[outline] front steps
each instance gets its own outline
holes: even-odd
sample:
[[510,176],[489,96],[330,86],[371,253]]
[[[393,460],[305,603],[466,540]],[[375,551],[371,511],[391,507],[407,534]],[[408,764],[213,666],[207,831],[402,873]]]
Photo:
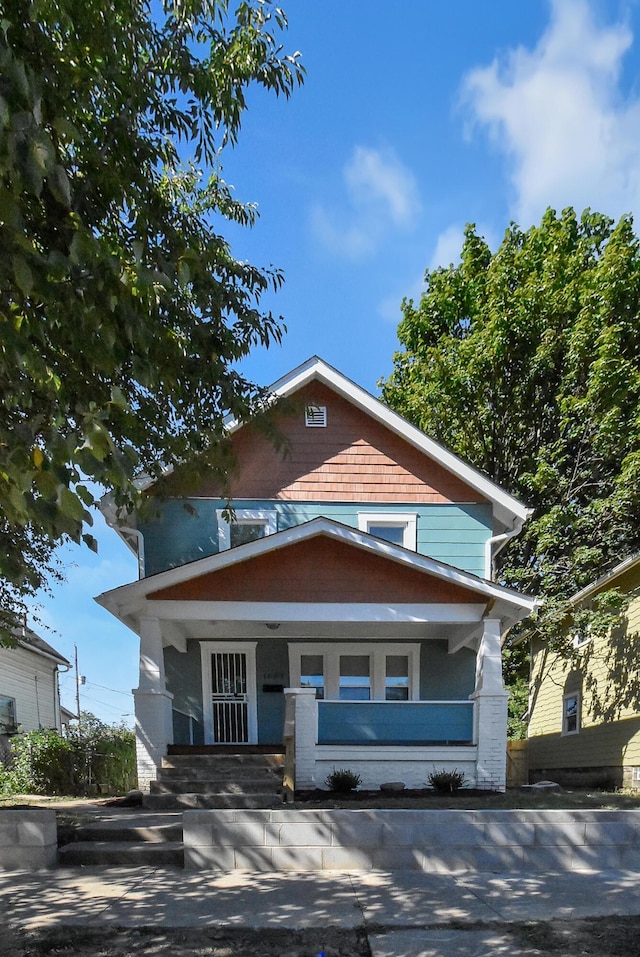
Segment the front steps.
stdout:
[[120,809],[110,814],[108,820],[69,829],[62,829],[62,839],[58,854],[59,866],[141,866],[182,868],[184,864],[184,850],[182,840],[182,810],[191,809],[241,808],[262,809],[276,808],[282,805],[281,793],[284,755],[263,748],[239,752],[226,748],[200,748],[184,753],[174,753],[164,758],[156,781],[152,782],[150,793],[144,795],[142,808],[138,811]]
[[66,837],[73,836],[71,841],[59,847],[58,862],[60,866],[120,866],[133,867],[142,866],[183,868],[184,864],[184,850],[182,840],[182,814],[164,815],[162,823],[158,823],[158,815],[151,816],[155,823],[141,823],[144,819],[144,812],[140,812],[134,824],[129,814],[121,823],[116,822],[88,824],[74,829],[72,835],[67,832]]
[[282,782],[284,754],[250,750],[239,752],[218,749],[216,753],[173,753],[163,759],[162,767],[158,769],[156,781],[151,781],[149,794],[144,794],[143,807],[155,810],[168,809],[192,809],[243,808],[266,809],[279,806],[282,802]]

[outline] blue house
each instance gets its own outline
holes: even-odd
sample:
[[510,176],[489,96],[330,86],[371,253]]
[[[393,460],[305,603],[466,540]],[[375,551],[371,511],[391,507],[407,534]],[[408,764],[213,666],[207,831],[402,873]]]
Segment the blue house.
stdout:
[[366,788],[394,779],[423,788],[431,771],[458,768],[471,786],[497,790],[505,787],[507,695],[502,682],[501,641],[508,628],[532,612],[535,601],[492,582],[492,559],[508,538],[518,533],[529,512],[519,502],[320,359],[312,358],[272,386],[274,401],[287,400],[277,421],[285,443],[280,451],[249,422],[228,423],[236,463],[229,502],[214,478],[203,481],[195,494],[164,497],[152,486],[158,504],[153,519],[124,521],[111,514],[110,522],[139,556],[141,579],[99,596],[98,601],[140,636],[140,680],[135,693],[140,787],[147,789],[170,745],[205,749],[209,746],[282,748],[284,738],[293,743],[296,787],[321,786],[330,770],[345,767],[359,773]]

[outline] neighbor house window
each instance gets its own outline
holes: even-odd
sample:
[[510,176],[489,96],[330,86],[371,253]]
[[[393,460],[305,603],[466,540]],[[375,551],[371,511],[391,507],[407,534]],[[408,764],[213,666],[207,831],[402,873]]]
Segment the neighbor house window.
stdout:
[[316,697],[337,700],[363,701],[367,700],[390,701],[419,700],[419,671],[420,645],[405,643],[400,644],[363,642],[331,643],[307,642],[291,644],[289,648],[290,682],[292,687],[316,688]]
[[580,695],[578,691],[570,694],[565,694],[563,698],[563,722],[562,733],[566,735],[578,733],[580,726]]
[[417,524],[417,514],[395,513],[390,512],[380,513],[359,512],[358,517],[359,529],[393,544],[415,551],[417,546],[416,538]]
[[0,733],[4,733],[8,730],[13,730],[17,726],[16,717],[16,708],[15,699],[7,696],[0,695]]
[[270,510],[238,509],[230,511],[220,509],[216,511],[219,534],[219,547],[220,551],[258,540],[277,531],[277,512]]

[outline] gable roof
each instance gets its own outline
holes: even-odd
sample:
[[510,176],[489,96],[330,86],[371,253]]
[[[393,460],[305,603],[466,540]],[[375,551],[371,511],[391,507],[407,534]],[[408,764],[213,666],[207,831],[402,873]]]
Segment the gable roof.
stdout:
[[[504,529],[519,531],[531,511],[518,500],[506,492],[484,475],[410,423],[404,418],[317,356],[313,356],[270,386],[269,390],[274,399],[289,397],[311,382],[321,382],[392,431],[448,471],[460,479],[492,503],[495,518]],[[229,417],[226,421],[227,430],[232,433],[244,427],[242,421]]]
[[45,657],[52,659],[57,662],[64,665],[70,666],[70,662],[47,642],[29,628],[25,627],[15,633],[15,638],[19,647]]
[[325,536],[398,564],[406,569],[432,576],[449,585],[474,592],[480,602],[489,603],[496,608],[496,617],[502,617],[508,626],[530,614],[538,604],[536,600],[439,561],[390,543],[330,519],[320,517],[265,537],[159,573],[101,594],[95,600],[131,627],[135,608],[141,608],[145,600],[166,589],[252,560],[256,558],[320,536]]

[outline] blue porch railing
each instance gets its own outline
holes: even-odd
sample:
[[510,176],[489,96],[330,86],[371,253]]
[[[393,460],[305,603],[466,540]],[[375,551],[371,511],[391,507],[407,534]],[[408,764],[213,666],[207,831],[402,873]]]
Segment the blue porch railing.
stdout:
[[344,745],[467,745],[473,742],[473,701],[412,701],[406,702],[378,701],[341,701],[319,700],[318,705],[318,743]]

